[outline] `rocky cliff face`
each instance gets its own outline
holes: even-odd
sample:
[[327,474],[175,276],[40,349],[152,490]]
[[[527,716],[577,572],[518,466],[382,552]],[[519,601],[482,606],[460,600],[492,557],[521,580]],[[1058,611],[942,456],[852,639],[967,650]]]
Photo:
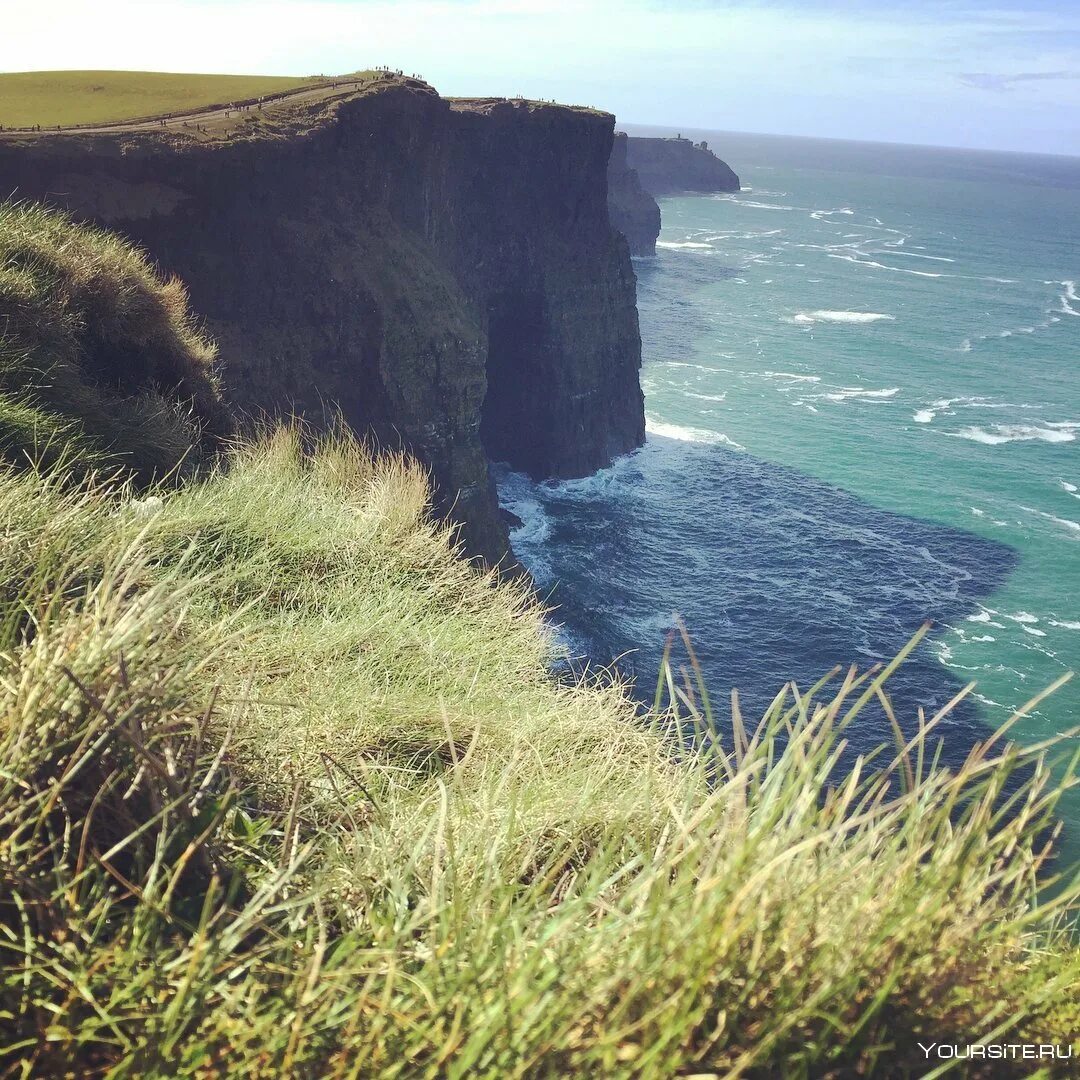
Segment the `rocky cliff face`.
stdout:
[[730,167],[710,150],[705,143],[696,144],[684,138],[659,138],[629,137],[627,141],[626,165],[637,172],[642,188],[651,195],[658,196],[679,192],[731,192],[740,190],[739,178]]
[[300,411],[316,419],[336,405],[355,428],[415,453],[432,468],[442,508],[462,522],[468,548],[496,562],[508,549],[487,460],[497,458],[537,476],[584,476],[644,441],[635,282],[626,243],[608,222],[605,180],[614,119],[608,114],[543,104],[494,100],[449,102],[419,81],[385,80],[347,97],[253,116],[227,137],[148,132],[0,139],[0,190],[65,206],[79,216],[115,227],[146,247],[162,268],[182,278],[220,346],[224,381],[236,405],[250,412]]
[[611,224],[626,237],[632,256],[646,256],[655,255],[655,245],[661,226],[660,209],[652,195],[643,189],[638,173],[628,165],[628,136],[618,131],[615,135],[608,167],[608,205]]

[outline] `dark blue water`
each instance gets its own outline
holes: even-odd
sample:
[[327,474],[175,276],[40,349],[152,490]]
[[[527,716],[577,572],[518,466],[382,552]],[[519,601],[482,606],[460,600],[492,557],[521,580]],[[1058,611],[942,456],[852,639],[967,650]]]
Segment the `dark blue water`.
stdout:
[[[1001,583],[1017,561],[1011,548],[955,529],[875,509],[861,500],[799,472],[763,462],[728,448],[650,436],[647,447],[597,476],[580,481],[535,485],[518,475],[502,473],[503,499],[527,520],[515,537],[516,547],[550,597],[572,657],[603,663],[618,657],[618,668],[635,679],[640,698],[652,700],[663,643],[678,614],[687,626],[720,716],[728,714],[729,690],[738,688],[744,713],[759,716],[783,684],[792,679],[803,691],[836,665],[866,667],[893,657],[926,618],[941,626],[958,619]],[[900,718],[913,728],[919,706],[929,713],[943,705],[961,685],[924,647],[892,678],[891,695]],[[884,714],[871,707],[853,733],[853,748],[867,750],[893,738]],[[979,735],[976,719],[969,705],[953,718],[957,756]]]

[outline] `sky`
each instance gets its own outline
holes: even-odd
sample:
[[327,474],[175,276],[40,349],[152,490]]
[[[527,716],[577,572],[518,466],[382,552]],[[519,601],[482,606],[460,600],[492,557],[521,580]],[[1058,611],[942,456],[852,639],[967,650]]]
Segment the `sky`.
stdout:
[[290,74],[337,73],[383,64],[419,73],[445,95],[522,95],[601,107],[630,123],[1080,155],[1080,0],[753,0],[656,2],[651,0],[344,0],[1,0],[0,70],[113,69]]

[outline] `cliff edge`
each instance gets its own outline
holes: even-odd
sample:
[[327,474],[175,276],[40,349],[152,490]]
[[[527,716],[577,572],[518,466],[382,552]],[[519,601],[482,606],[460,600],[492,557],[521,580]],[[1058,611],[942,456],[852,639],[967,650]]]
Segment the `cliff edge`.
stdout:
[[696,143],[681,137],[673,138],[628,137],[625,164],[636,172],[644,190],[655,197],[680,192],[734,192],[740,190],[740,181],[735,172],[709,149],[706,142]]
[[626,243],[608,222],[606,174],[615,121],[608,113],[505,99],[447,101],[421,81],[386,77],[334,98],[245,112],[215,127],[0,137],[0,189],[49,203],[121,231],[146,249],[164,271],[180,276],[221,349],[221,378],[233,405],[251,413],[299,412],[317,420],[336,406],[355,430],[415,453],[433,472],[440,509],[461,522],[468,549],[495,563],[509,550],[487,461],[497,459],[536,476],[584,476],[645,439],[635,281]]

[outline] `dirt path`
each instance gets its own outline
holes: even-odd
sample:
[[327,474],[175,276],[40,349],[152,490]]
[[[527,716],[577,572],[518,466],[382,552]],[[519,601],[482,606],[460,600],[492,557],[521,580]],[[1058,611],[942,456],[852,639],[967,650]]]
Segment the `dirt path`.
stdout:
[[271,111],[277,107],[305,101],[327,100],[348,95],[377,81],[409,79],[392,72],[380,72],[365,79],[334,80],[311,87],[304,87],[265,97],[261,101],[254,99],[232,103],[226,107],[213,107],[113,122],[99,125],[44,128],[38,131],[26,128],[6,128],[0,131],[0,137],[55,136],[112,133],[144,130],[149,131],[180,130],[211,125],[217,127],[225,121],[235,122],[239,118],[249,114],[257,115]]

